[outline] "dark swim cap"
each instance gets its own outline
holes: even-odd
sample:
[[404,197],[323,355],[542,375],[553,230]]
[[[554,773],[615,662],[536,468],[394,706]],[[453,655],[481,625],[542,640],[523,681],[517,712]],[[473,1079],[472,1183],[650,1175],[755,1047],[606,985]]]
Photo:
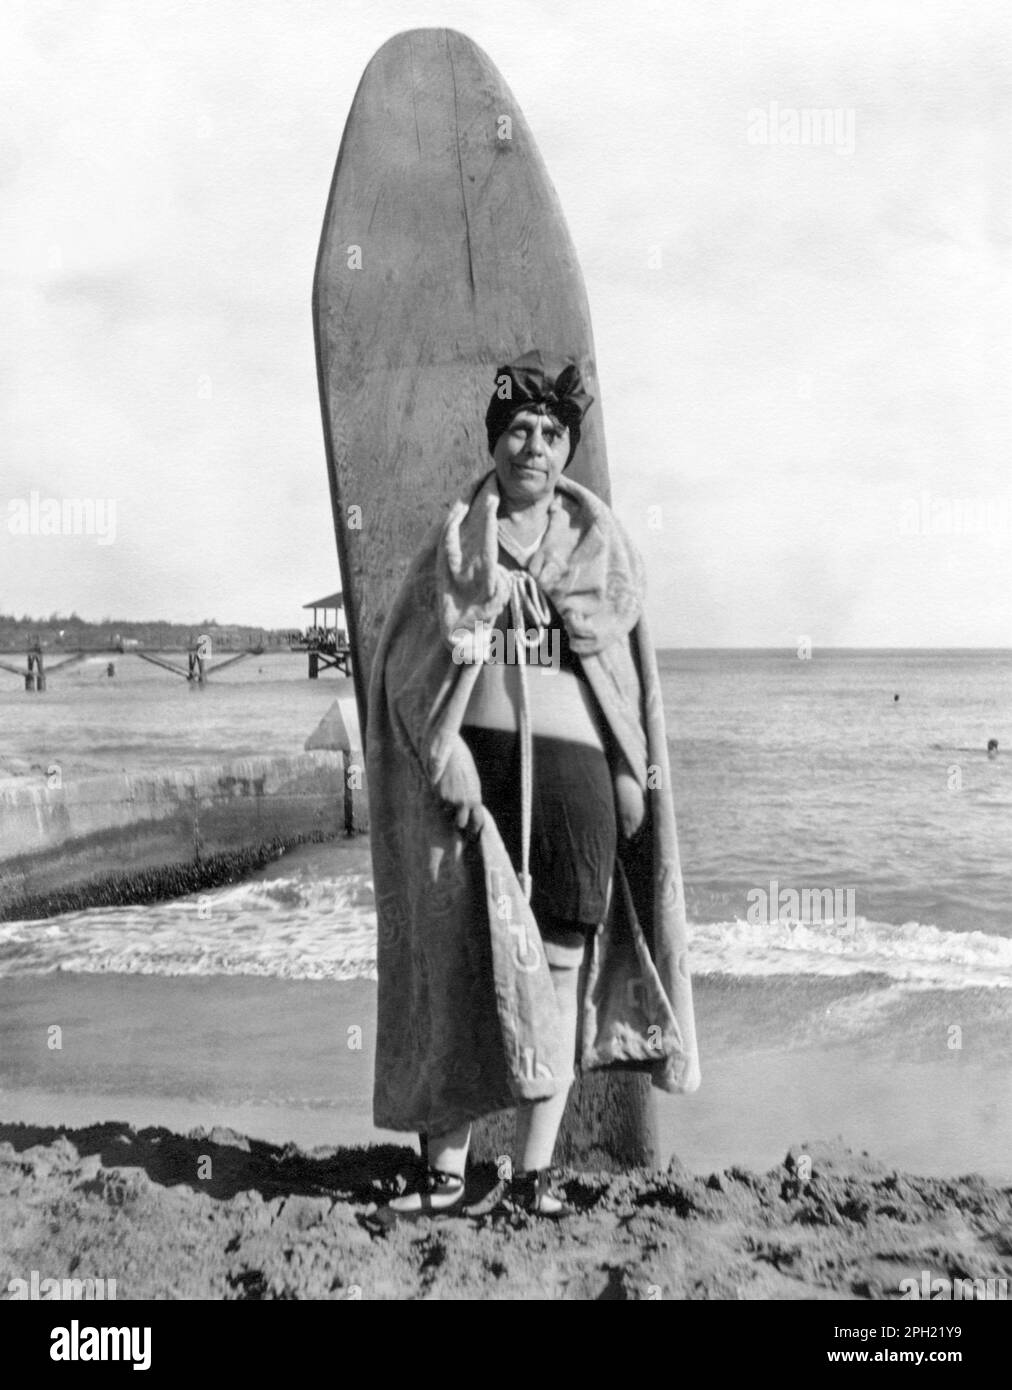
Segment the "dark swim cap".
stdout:
[[579,441],[583,417],[594,400],[584,388],[578,367],[572,359],[556,357],[535,350],[497,369],[496,386],[486,414],[486,427],[490,454],[501,435],[508,427],[515,414],[526,408],[543,407],[570,431],[570,448],[567,464],[571,461]]

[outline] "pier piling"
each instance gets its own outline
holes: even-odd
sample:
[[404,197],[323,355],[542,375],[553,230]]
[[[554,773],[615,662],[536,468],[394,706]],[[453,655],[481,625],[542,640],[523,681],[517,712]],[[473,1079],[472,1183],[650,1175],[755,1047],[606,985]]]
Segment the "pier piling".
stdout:
[[27,654],[27,669],[25,673],[25,692],[41,693],[46,690],[46,679],[43,655],[41,649],[30,649]]

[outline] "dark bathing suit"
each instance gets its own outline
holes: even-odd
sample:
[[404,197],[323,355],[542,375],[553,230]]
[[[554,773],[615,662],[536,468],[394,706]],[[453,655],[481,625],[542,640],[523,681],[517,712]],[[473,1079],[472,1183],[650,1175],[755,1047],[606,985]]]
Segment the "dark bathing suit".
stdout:
[[[532,882],[531,908],[543,936],[595,928],[605,917],[617,843],[617,830],[611,769],[604,751],[589,744],[534,734],[533,738],[530,867]],[[494,818],[515,869],[521,868],[521,799],[520,742],[518,732],[464,724],[460,732],[474,757],[482,788],[482,802]],[[558,631],[559,667],[586,681],[578,656],[572,653],[564,626],[555,614]],[[550,631],[551,640],[556,641],[554,627]],[[505,628],[503,618],[495,626]]]

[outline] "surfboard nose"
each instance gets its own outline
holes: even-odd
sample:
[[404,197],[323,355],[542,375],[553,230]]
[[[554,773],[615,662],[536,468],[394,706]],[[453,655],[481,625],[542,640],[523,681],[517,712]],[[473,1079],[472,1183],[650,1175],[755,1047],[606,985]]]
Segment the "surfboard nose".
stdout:
[[394,50],[400,45],[415,46],[420,52],[427,45],[445,49],[454,44],[472,49],[490,61],[477,44],[465,34],[452,28],[437,26],[428,26],[400,31],[382,44],[374,56],[378,56],[388,50]]
[[460,84],[468,83],[476,76],[482,76],[487,83],[490,96],[499,86],[501,79],[492,61],[480,46],[460,31],[443,27],[424,27],[399,32],[383,43],[375,52],[365,70],[366,76],[375,65],[377,72],[405,71],[411,85],[421,87],[451,68]]

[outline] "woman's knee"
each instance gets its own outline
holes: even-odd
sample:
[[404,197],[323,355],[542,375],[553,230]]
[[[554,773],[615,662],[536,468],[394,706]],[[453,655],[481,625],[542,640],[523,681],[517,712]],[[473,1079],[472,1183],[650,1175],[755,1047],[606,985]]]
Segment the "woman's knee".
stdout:
[[571,971],[578,974],[579,970],[585,959],[587,948],[587,938],[585,930],[577,924],[571,925],[553,920],[542,931],[542,938],[547,962],[554,976],[556,971]]
[[549,964],[550,974],[557,997],[561,1001],[570,999],[575,1007],[580,974],[580,964],[571,964],[563,965]]

